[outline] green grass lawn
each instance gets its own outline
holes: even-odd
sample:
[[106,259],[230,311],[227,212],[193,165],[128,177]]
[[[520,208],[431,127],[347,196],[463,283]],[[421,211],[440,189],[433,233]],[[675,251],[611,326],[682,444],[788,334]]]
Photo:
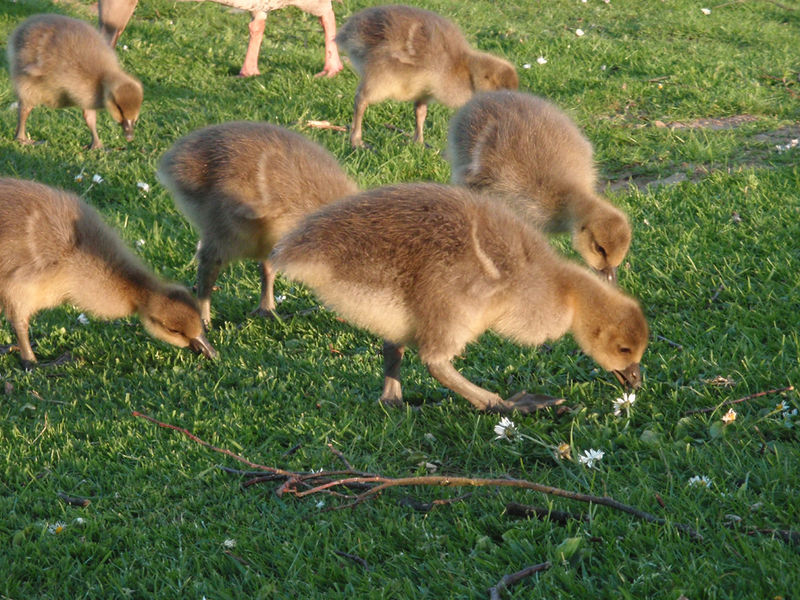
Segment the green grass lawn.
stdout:
[[[209,338],[222,356],[213,363],[151,339],[136,319],[78,324],[79,310],[64,308],[39,313],[30,327],[40,361],[71,352],[72,363],[25,373],[15,353],[0,356],[0,598],[483,598],[503,575],[549,560],[554,566],[502,593],[512,598],[795,598],[800,588],[798,545],[756,529],[797,531],[800,518],[799,392],[764,395],[736,404],[737,420],[722,427],[726,407],[686,416],[686,411],[800,383],[800,149],[776,150],[800,135],[800,1],[703,3],[687,0],[432,1],[423,4],[458,21],[473,45],[502,55],[518,67],[522,89],[548,97],[570,112],[593,142],[601,178],[616,183],[609,197],[629,213],[635,231],[619,283],[641,301],[653,333],[642,363],[645,382],[630,413],[613,416],[613,401],[622,391],[569,337],[539,349],[520,348],[488,333],[455,361],[469,379],[507,397],[520,389],[565,396],[573,413],[513,417],[522,438],[494,441],[495,415],[483,415],[430,378],[411,350],[402,375],[409,406],[391,411],[377,404],[381,383],[380,340],[322,310],[280,322],[249,318],[258,298],[259,278],[254,263],[237,263],[219,277]],[[328,148],[362,187],[417,180],[449,181],[449,167],[443,156],[449,110],[435,104],[427,115],[426,148],[411,145],[413,107],[391,101],[367,109],[363,137],[373,150],[350,150],[346,133],[305,127],[311,118],[349,126],[357,77],[349,67],[333,80],[312,78],[322,65],[322,34],[317,20],[292,8],[269,15],[258,78],[236,79],[247,41],[247,17],[215,4],[143,0],[117,47],[122,63],[144,83],[145,101],[135,140],[128,145],[107,113],[99,116],[99,134],[110,152],[84,151],[90,136],[77,109],[34,109],[27,130],[44,144],[23,148],[12,141],[16,118],[7,66],[0,67],[0,175],[28,178],[74,191],[96,207],[157,272],[191,286],[196,236],[155,178],[155,165],[174,140],[201,126],[237,119],[265,120],[300,131]],[[587,494],[606,495],[701,532],[705,540],[696,542],[672,527],[645,523],[625,513],[515,489],[394,488],[351,510],[325,511],[347,501],[321,494],[302,499],[276,495],[277,482],[241,488],[242,478],[216,468],[246,466],[131,414],[134,410],[178,426],[258,463],[299,471],[342,468],[326,444],[333,444],[356,468],[396,477],[427,474],[522,478]],[[27,15],[58,11],[94,22],[90,0],[16,0],[0,6],[0,44]],[[504,509],[512,501],[590,514],[588,523],[511,518]],[[278,279],[281,312],[303,311],[318,304],[307,288]],[[553,457],[551,447],[568,442],[573,457],[590,448],[606,452],[595,468]],[[468,498],[421,513],[402,501],[454,498],[472,490]],[[335,4],[338,23],[373,1],[347,0]],[[735,128],[699,127],[698,119],[742,117]],[[92,499],[88,508],[66,504],[58,493]],[[10,325],[1,320],[0,345],[13,343]],[[706,476],[710,486],[688,484],[693,476]],[[643,182],[685,179],[665,187]],[[553,241],[571,255],[568,239]],[[363,558],[366,566],[336,552]]]

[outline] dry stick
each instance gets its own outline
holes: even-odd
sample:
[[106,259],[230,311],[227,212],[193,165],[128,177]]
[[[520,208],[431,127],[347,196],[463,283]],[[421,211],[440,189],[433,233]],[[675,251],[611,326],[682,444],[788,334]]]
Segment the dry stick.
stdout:
[[[514,487],[526,489],[579,501],[607,506],[631,514],[640,519],[662,525],[667,521],[606,496],[601,497],[574,492],[525,480],[513,479],[493,479],[445,476],[427,476],[396,478],[376,476],[372,477],[352,477],[325,483],[304,491],[298,491],[290,485],[283,485],[280,493],[291,493],[298,497],[303,497],[326,490],[332,487],[354,483],[374,483],[378,485],[359,495],[350,506],[354,506],[390,487],[428,485],[449,487],[478,486]],[[694,539],[703,540],[702,535],[688,525],[674,524],[676,528],[688,534]]]
[[194,435],[186,429],[169,424],[161,422],[149,416],[134,410],[131,416],[143,418],[161,427],[171,429],[180,432],[194,441],[217,452],[227,455],[240,462],[256,469],[289,477],[294,477],[296,473],[254,463],[226,449],[216,447]]
[[[298,497],[302,497],[327,490],[332,487],[356,484],[378,484],[357,496],[352,504],[341,508],[356,505],[390,487],[420,485],[451,486],[487,486],[523,488],[579,501],[603,505],[631,514],[640,519],[658,524],[665,524],[666,520],[617,501],[613,498],[588,495],[569,491],[524,480],[510,479],[492,479],[440,476],[430,476],[399,478],[390,478],[372,474],[347,471],[320,472],[315,474],[302,474],[254,463],[228,450],[216,447],[194,435],[186,429],[162,422],[134,410],[132,416],[143,418],[165,428],[180,432],[200,444],[213,450],[227,455],[251,467],[287,477],[287,481],[276,490],[276,494],[291,493]],[[294,486],[310,479],[328,477],[336,474],[356,476],[326,482],[299,493]],[[686,524],[673,524],[679,530],[685,532],[695,539],[702,540],[702,535]]]
[[358,556],[341,551],[335,550],[334,553],[338,555],[353,561],[361,565],[364,569],[369,570],[369,566],[366,560]]
[[90,499],[86,498],[71,496],[61,492],[58,492],[57,494],[59,498],[68,504],[75,506],[87,507],[91,503]]
[[470,492],[453,498],[443,499],[437,499],[427,503],[418,500],[409,496],[401,499],[397,504],[401,506],[408,506],[413,509],[420,512],[428,512],[436,506],[440,506],[447,505],[462,501],[472,496],[473,492]]
[[537,565],[533,565],[512,574],[505,575],[496,585],[489,589],[489,594],[490,600],[499,600],[501,592],[506,588],[517,583],[521,580],[538,572],[550,569],[552,565],[551,561],[547,561]]
[[684,349],[682,345],[671,340],[663,336],[656,334],[656,338],[662,341],[664,341],[670,345],[680,350]]
[[341,460],[350,471],[354,471],[352,466],[344,455],[330,443],[328,443],[327,446],[331,452]]
[[795,390],[793,385],[787,387],[769,390],[748,395],[741,398],[724,402],[716,406],[702,408],[692,409],[684,412],[684,415],[689,415],[691,414],[712,412],[724,406],[736,404],[767,395],[791,391]]

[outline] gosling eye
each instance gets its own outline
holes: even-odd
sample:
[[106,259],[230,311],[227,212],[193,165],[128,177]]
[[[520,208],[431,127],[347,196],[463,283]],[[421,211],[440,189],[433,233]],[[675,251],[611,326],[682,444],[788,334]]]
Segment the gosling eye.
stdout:
[[592,244],[594,252],[600,255],[605,258],[606,258],[606,250],[595,241],[593,239]]
[[618,351],[622,354],[631,354],[631,349],[627,347],[620,347]]

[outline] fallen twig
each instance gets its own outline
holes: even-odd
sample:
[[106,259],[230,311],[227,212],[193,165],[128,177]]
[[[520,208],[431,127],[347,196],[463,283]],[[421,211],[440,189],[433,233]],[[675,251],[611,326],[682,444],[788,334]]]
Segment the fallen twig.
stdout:
[[739,531],[741,531],[748,535],[753,536],[758,534],[775,536],[785,542],[795,545],[800,545],[800,531],[765,528],[759,528],[752,526],[746,526],[742,527],[738,522],[729,522],[724,524],[730,528]]
[[520,517],[527,517],[534,516],[542,520],[547,519],[551,521],[562,525],[566,525],[568,521],[573,520],[584,522],[589,522],[588,516],[584,514],[553,510],[541,507],[511,502],[506,504],[506,513],[511,516]]
[[503,576],[497,584],[489,589],[489,596],[490,600],[500,600],[500,594],[503,590],[536,573],[550,569],[553,564],[549,561],[540,564],[529,566],[515,573]]
[[452,498],[446,499],[438,499],[431,502],[422,502],[410,496],[405,497],[398,501],[398,505],[403,506],[407,506],[419,512],[428,512],[436,506],[440,506],[452,504],[466,499],[472,496],[472,492]]
[[667,338],[661,335],[656,334],[656,338],[667,343],[672,346],[682,351],[683,347],[682,345]]
[[45,432],[48,428],[49,424],[48,423],[48,416],[46,411],[44,414],[44,424],[42,429],[40,432],[34,439],[31,443],[31,445],[35,444],[38,440]]
[[352,471],[354,470],[352,466],[344,455],[330,443],[328,443],[327,446],[332,453],[336,456],[343,462],[347,469]]
[[340,132],[346,132],[347,128],[343,126],[335,125],[326,120],[307,120],[305,125],[311,128],[332,130]]
[[341,551],[335,550],[334,553],[338,555],[348,559],[362,566],[365,570],[369,570],[369,566],[366,560],[358,556]]
[[87,498],[71,496],[61,492],[58,492],[57,494],[59,498],[68,504],[75,506],[85,507],[91,505],[91,500]]
[[783,388],[773,389],[752,394],[733,400],[726,401],[715,406],[692,409],[684,412],[684,415],[713,412],[721,407],[741,403],[753,399],[767,395],[791,391],[795,390],[793,385]]
[[226,549],[227,550],[223,550],[223,553],[229,556],[241,564],[247,567],[253,567],[253,565],[245,559],[241,557]]
[[[194,435],[186,429],[162,422],[134,410],[133,416],[143,418],[158,425],[181,433],[196,442],[217,452],[225,454],[247,465],[274,475],[287,478],[285,482],[276,490],[276,495],[291,494],[299,498],[318,493],[327,493],[353,500],[350,504],[330,509],[331,510],[353,507],[391,487],[406,486],[432,486],[455,487],[478,486],[511,487],[526,489],[579,501],[606,506],[625,512],[645,521],[661,525],[666,524],[666,520],[618,501],[608,496],[596,496],[574,492],[525,480],[506,478],[478,478],[451,476],[427,476],[392,478],[376,474],[355,471],[351,469],[343,471],[324,471],[308,473],[300,473],[254,463],[228,450],[216,447]],[[368,487],[367,490],[357,495],[334,492],[333,487]],[[678,530],[686,533],[694,539],[703,540],[702,535],[688,525],[673,524]],[[309,489],[297,490],[298,485]]]

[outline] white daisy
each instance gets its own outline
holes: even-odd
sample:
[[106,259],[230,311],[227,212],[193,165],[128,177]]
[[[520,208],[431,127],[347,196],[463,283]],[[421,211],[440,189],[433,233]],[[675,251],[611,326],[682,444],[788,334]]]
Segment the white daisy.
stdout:
[[629,415],[633,405],[636,401],[636,397],[635,393],[623,393],[623,398],[618,398],[613,401],[615,410],[614,411],[614,416],[620,416],[623,409],[625,409],[626,413]]
[[543,65],[547,63],[548,62],[547,59],[542,56],[541,56],[537,58],[537,63],[541,65]]
[[55,535],[62,533],[66,527],[66,525],[63,521],[59,521],[55,523],[48,526],[48,532]]
[[599,462],[603,457],[605,453],[602,450],[591,449],[584,451],[584,453],[578,457],[579,462],[585,465],[589,468],[593,468],[596,462]]
[[695,487],[698,486],[702,486],[708,488],[711,486],[711,479],[705,475],[701,476],[695,475],[688,480],[688,485]]
[[77,320],[81,325],[86,325],[90,322],[88,317],[83,313],[82,313],[78,315]]
[[737,416],[737,415],[736,411],[731,408],[728,411],[722,418],[722,421],[727,425],[731,423],[736,420]]
[[99,184],[103,182],[104,180],[102,176],[98,174],[95,174],[92,178],[93,183]]
[[711,10],[708,8],[700,8],[701,12],[705,15],[709,15],[711,14]]
[[150,188],[149,184],[145,182],[140,181],[136,183],[137,188],[139,188],[142,192],[146,194],[148,191],[149,193]]
[[496,435],[495,440],[503,439],[512,440],[517,434],[516,425],[508,417],[502,417],[499,423],[493,428]]
[[229,538],[224,540],[222,545],[227,549],[231,549],[235,548],[237,543],[235,539],[231,539]]
[[577,37],[581,37],[586,34],[585,33],[582,29],[579,28],[575,30],[575,34]]

